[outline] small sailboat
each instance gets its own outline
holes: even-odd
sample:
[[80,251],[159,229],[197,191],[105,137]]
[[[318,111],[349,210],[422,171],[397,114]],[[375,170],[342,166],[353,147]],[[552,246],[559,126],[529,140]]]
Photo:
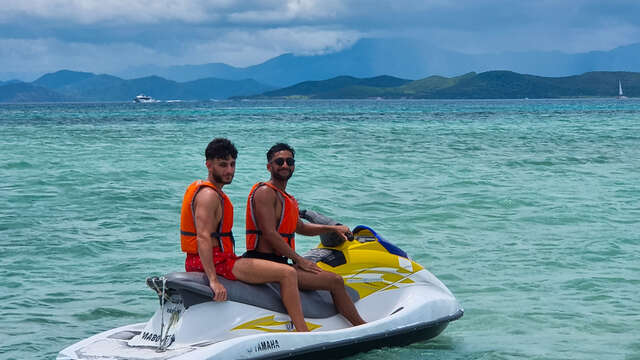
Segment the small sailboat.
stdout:
[[620,99],[628,99],[626,98],[628,97],[624,96],[623,91],[621,84],[621,81],[619,79],[619,93],[617,98]]

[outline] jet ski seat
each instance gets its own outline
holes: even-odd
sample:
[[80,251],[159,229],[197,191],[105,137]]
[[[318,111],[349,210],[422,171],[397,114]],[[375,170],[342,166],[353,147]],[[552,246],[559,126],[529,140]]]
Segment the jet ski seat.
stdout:
[[[220,282],[224,285],[227,290],[228,300],[255,306],[282,313],[287,313],[281,299],[279,284],[273,283],[254,285],[245,283],[241,281],[234,281],[219,277]],[[197,304],[212,301],[213,295],[207,276],[201,272],[176,272],[165,275],[166,280],[165,291],[166,299],[170,299],[174,294],[179,294],[182,299],[185,309]],[[338,314],[328,291],[320,290],[318,291],[300,291],[302,305],[304,316],[308,318],[325,318]],[[161,296],[162,279],[158,277],[147,278],[147,285],[154,290]],[[358,293],[352,288],[344,286],[355,303],[359,298]]]

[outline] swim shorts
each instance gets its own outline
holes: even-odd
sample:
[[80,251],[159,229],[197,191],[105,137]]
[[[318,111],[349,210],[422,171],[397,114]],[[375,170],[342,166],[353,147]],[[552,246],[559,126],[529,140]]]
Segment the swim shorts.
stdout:
[[[233,275],[232,270],[235,263],[239,258],[236,254],[222,252],[219,247],[213,247],[213,257],[216,274],[230,280],[237,280],[235,276]],[[188,253],[185,262],[185,270],[188,272],[204,272],[204,271],[199,254],[194,254]]]
[[249,250],[242,255],[242,257],[247,258],[254,258],[266,260],[284,264],[288,264],[288,258],[283,256],[279,256],[271,253],[266,253],[260,252],[256,250]]

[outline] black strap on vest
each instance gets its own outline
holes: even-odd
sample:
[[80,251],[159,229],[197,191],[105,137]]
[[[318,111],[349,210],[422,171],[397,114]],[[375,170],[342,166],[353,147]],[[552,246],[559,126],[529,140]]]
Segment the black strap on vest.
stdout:
[[[279,235],[287,239],[286,241],[289,246],[291,247],[291,240],[295,238],[295,233],[279,233]],[[246,234],[248,235],[252,234],[261,235],[262,233],[262,231],[258,230],[246,230]]]
[[[221,237],[229,237],[231,238],[233,243],[235,244],[235,242],[234,237],[232,232],[221,233],[217,232],[213,232],[209,235],[213,238],[220,240]],[[198,236],[196,235],[198,234],[181,230],[180,231],[181,235],[188,236]]]
[[235,245],[235,240],[232,232],[221,233],[219,232],[212,232],[210,236],[213,238],[217,238],[220,242],[222,236],[223,237],[230,237],[234,245]]
[[235,240],[233,235],[232,232],[220,233],[222,232],[212,232],[210,237],[218,239],[219,245],[224,253],[227,249],[224,248],[224,243],[221,238],[224,237],[229,237],[231,240],[233,249],[230,250],[234,251],[235,247]]
[[287,239],[286,241],[289,246],[292,247],[292,241],[295,237],[295,233],[279,233],[281,236]]
[[[288,238],[288,239],[295,238],[295,233],[278,233],[283,237]],[[263,231],[259,230],[246,230],[246,234],[252,234],[261,235]]]

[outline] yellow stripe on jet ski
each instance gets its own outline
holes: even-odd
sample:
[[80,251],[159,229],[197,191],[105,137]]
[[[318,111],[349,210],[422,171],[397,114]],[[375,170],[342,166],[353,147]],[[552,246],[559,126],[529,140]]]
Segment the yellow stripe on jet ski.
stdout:
[[395,273],[376,271],[366,270],[359,273],[344,277],[346,284],[358,292],[361,299],[372,294],[372,293],[383,290],[384,291],[398,288],[395,283],[407,280],[411,283],[414,281],[410,279],[404,279],[404,276]]
[[[259,318],[242,324],[230,330],[238,330],[254,330],[268,332],[285,332],[294,331],[290,321],[275,321],[275,315],[271,315],[265,317]],[[306,322],[309,331],[312,331],[321,327],[322,325],[315,324],[308,322]]]

